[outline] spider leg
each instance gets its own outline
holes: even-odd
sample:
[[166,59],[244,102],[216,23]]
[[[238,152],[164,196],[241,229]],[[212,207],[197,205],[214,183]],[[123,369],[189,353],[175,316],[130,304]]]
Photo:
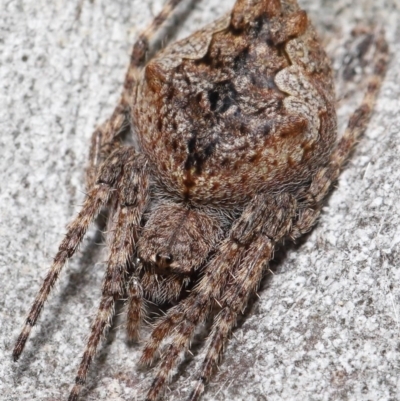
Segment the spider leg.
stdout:
[[82,240],[90,224],[95,218],[100,211],[102,207],[106,204],[120,177],[122,168],[127,159],[135,152],[131,149],[126,149],[113,152],[100,169],[96,183],[87,195],[81,210],[76,218],[68,225],[66,234],[59,247],[58,251],[43,283],[35,299],[23,328],[18,338],[13,351],[13,357],[16,362],[23,350],[32,328],[35,324],[51,290],[57,280],[64,265],[67,260],[72,257],[76,249]]
[[168,18],[176,7],[182,0],[168,0],[165,4],[160,12],[153,20],[150,24],[139,36],[133,47],[131,55],[130,64],[125,78],[124,89],[124,96],[129,97],[131,95],[139,74],[142,68],[146,63],[146,57],[149,47],[149,43],[152,38],[157,32],[162,25]]
[[[231,298],[238,302],[232,313],[236,314],[245,306],[249,294],[258,284],[262,275],[262,267],[270,260],[275,242],[281,240],[291,228],[292,220],[295,216],[296,202],[289,194],[281,194],[276,196],[260,195],[255,197],[243,213],[240,219],[234,224],[228,237],[223,243],[219,251],[206,267],[204,275],[199,284],[192,292],[188,298],[169,311],[154,330],[149,341],[144,350],[141,361],[145,363],[151,362],[163,339],[168,336],[172,337],[164,353],[157,373],[145,401],[154,401],[159,397],[173,370],[179,362],[179,358],[189,346],[196,327],[206,319],[212,306],[215,302],[226,309]],[[236,321],[236,317],[225,322],[229,332]],[[216,335],[224,335],[216,331]],[[242,281],[247,276],[248,281]],[[219,353],[218,349],[214,352]]]
[[380,31],[375,40],[375,51],[373,73],[368,79],[366,92],[360,106],[354,111],[349,120],[348,125],[331,156],[329,164],[325,167],[317,171],[305,196],[305,208],[300,211],[299,217],[293,228],[290,236],[294,239],[299,237],[311,229],[319,217],[323,201],[330,190],[332,183],[336,181],[344,164],[348,158],[352,150],[358,139],[366,129],[372,114],[374,104],[378,95],[385,74],[388,61],[388,47],[384,37],[384,33]]
[[[232,273],[222,295],[220,303],[223,308],[214,320],[213,328],[207,342],[205,358],[202,363],[196,384],[189,398],[190,401],[198,401],[203,392],[205,385],[209,379],[232,329],[236,323],[238,314],[243,312],[251,295],[255,292],[262,278],[267,263],[272,259],[275,245],[283,239],[291,229],[292,223],[296,213],[296,201],[289,194],[280,194],[277,199],[272,198],[267,195],[262,199],[266,202],[262,204],[259,199],[253,206],[262,217],[261,221],[254,227],[253,225],[237,229],[231,234],[238,242],[247,244],[247,251],[239,266]],[[253,238],[249,237],[250,232],[255,229]],[[252,222],[253,218],[249,216],[248,221]]]
[[244,250],[227,240],[222,244],[220,252],[210,263],[207,267],[200,286],[194,289],[188,298],[169,310],[166,316],[162,318],[153,331],[149,340],[144,349],[140,362],[143,364],[150,364],[154,359],[162,341],[171,334],[173,338],[163,353],[161,362],[153,382],[145,400],[148,401],[153,401],[157,399],[163,391],[171,373],[178,364],[180,358],[186,349],[188,349],[196,327],[206,319],[214,303],[214,298],[219,298],[221,289],[226,281],[232,266],[236,266]]
[[108,240],[109,246],[109,254],[106,274],[103,282],[102,297],[98,311],[91,327],[91,332],[79,367],[74,386],[69,397],[69,401],[77,401],[80,391],[86,380],[88,369],[98,347],[101,337],[109,326],[114,312],[115,303],[124,293],[127,277],[127,266],[135,252],[135,248],[139,233],[141,217],[148,203],[148,190],[149,182],[145,158],[134,154],[124,165],[122,177],[117,188],[117,199],[116,209],[112,217],[110,236]]
[[190,401],[197,401],[204,391],[204,387],[213,372],[213,368],[217,365],[219,357],[228,338],[231,331],[236,323],[238,314],[242,312],[245,308],[249,298],[256,290],[263,276],[264,269],[266,264],[273,256],[274,244],[268,237],[260,236],[250,247],[239,269],[235,272],[227,291],[223,298],[222,302],[223,308],[215,318],[213,328],[206,345],[207,352],[202,363],[196,384],[189,398]]
[[138,278],[135,275],[130,278],[128,285],[127,317],[127,331],[129,339],[135,341],[139,341],[139,329],[145,315],[145,311],[143,297],[143,291],[142,286]]
[[[215,297],[219,297],[221,288],[224,284],[231,268],[237,264],[240,259],[242,251],[238,246],[227,239],[222,244],[217,255],[213,258],[205,268],[205,274],[201,281],[199,286],[193,289],[191,294],[184,300],[169,310],[167,314],[158,321],[147,342],[144,349],[140,360],[140,364],[145,365],[150,365],[154,360],[162,342],[172,331],[179,332],[179,330],[184,330],[184,327],[177,328],[182,322],[189,324],[188,330],[194,330],[197,325],[205,320],[212,305]],[[186,314],[188,317],[185,322]],[[189,314],[194,311],[193,315]]]
[[122,99],[110,118],[98,127],[95,130],[92,135],[89,156],[89,164],[86,173],[86,186],[89,191],[92,188],[98,176],[99,168],[107,157],[116,149],[121,146],[117,138],[118,136],[128,124],[127,115],[127,108]]
[[[155,302],[157,304],[163,304],[167,302],[175,302],[181,294],[183,289],[187,284],[190,278],[184,278],[178,275],[169,275],[165,277],[158,275],[153,272],[146,272],[140,277],[135,275],[130,278],[128,286],[127,330],[129,339],[136,341],[139,339],[139,331],[141,320],[142,322],[146,315],[145,301]],[[140,270],[140,263],[135,269]]]
[[129,118],[130,106],[133,90],[140,72],[146,62],[146,54],[148,51],[150,41],[157,32],[161,26],[168,18],[175,8],[182,0],[169,0],[164,6],[160,13],[156,16],[146,29],[141,33],[133,46],[130,63],[125,79],[123,92],[118,104],[110,118],[98,127],[92,134],[89,156],[89,165],[86,172],[86,178],[87,188],[89,189],[94,185],[97,175],[99,167],[112,151],[120,146],[119,136],[129,124]]
[[384,32],[380,30],[375,39],[375,48],[373,72],[368,79],[366,92],[360,106],[353,113],[349,120],[348,126],[331,157],[331,164],[336,164],[340,169],[347,159],[356,142],[360,136],[366,129],[373,111],[373,107],[377,97],[385,74],[388,61],[388,46],[384,36]]

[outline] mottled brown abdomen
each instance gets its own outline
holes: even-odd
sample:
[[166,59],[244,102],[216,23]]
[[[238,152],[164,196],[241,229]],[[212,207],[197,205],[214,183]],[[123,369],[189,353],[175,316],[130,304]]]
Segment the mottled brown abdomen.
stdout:
[[[258,10],[257,22],[250,24],[227,16],[185,40],[168,47],[147,65],[139,82],[133,115],[142,149],[146,153],[167,191],[191,202],[203,204],[240,204],[260,190],[279,191],[310,179],[314,172],[323,162],[336,137],[336,117],[334,107],[334,93],[329,63],[304,12],[297,9],[283,7],[282,13],[275,10]],[[199,47],[199,34],[204,38]]]

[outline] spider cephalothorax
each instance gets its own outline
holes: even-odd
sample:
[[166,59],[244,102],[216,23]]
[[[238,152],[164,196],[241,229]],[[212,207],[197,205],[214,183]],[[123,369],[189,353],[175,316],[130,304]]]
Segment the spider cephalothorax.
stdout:
[[138,253],[141,260],[145,263],[149,263],[158,268],[159,272],[162,274],[174,273],[179,274],[190,274],[192,270],[198,268],[205,260],[221,235],[221,230],[219,222],[216,217],[210,216],[205,213],[175,204],[169,203],[158,207],[151,215],[144,228],[138,243]]
[[[72,256],[91,222],[104,206],[110,208],[107,239],[109,253],[101,300],[69,401],[77,400],[102,335],[110,324],[116,302],[127,294],[128,334],[137,339],[147,300],[173,305],[164,316],[158,319],[144,348],[141,363],[150,364],[161,355],[161,361],[146,400],[153,401],[161,396],[171,374],[188,348],[197,328],[217,310],[196,385],[190,397],[192,401],[199,399],[239,314],[244,310],[249,298],[256,290],[277,245],[287,239],[296,239],[311,228],[320,214],[322,203],[358,136],[366,126],[385,68],[387,49],[382,35],[375,38],[376,62],[363,103],[355,112],[341,140],[336,144],[335,96],[330,63],[307,17],[294,0],[237,0],[232,12],[189,37],[165,48],[150,60],[146,60],[149,40],[180,0],[169,0],[151,25],[140,37],[134,47],[122,97],[111,118],[94,131],[87,178],[88,194],[79,215],[71,224],[31,310],[13,353],[15,360],[19,357],[49,293],[67,259]],[[137,147],[121,144],[120,134],[128,127],[134,134]]]

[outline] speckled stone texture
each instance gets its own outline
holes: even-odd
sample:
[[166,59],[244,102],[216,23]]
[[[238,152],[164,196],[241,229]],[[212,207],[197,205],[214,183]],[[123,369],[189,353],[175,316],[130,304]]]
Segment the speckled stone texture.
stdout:
[[[161,7],[162,0],[107,0],[42,1],[0,0],[1,17],[0,32],[0,170],[1,174],[0,197],[0,400],[14,401],[29,400],[53,401],[66,399],[78,365],[93,313],[99,301],[105,256],[100,235],[92,229],[76,256],[66,268],[19,362],[11,362],[12,347],[29,307],[53,256],[66,224],[77,211],[84,195],[84,173],[90,136],[94,126],[109,116],[119,95],[132,44],[138,32]],[[220,401],[237,400],[255,401],[294,400],[400,400],[399,376],[400,252],[400,201],[400,2],[396,0],[303,0],[300,4],[306,9],[333,55],[338,56],[354,25],[384,24],[391,53],[391,60],[372,120],[328,201],[318,225],[305,240],[280,252],[274,267],[275,274],[264,281],[259,295],[234,333],[219,369],[215,374],[203,399]],[[127,344],[123,318],[119,315],[92,368],[82,400],[114,401],[140,400],[143,389],[149,384],[151,372],[137,370],[140,347]],[[234,0],[204,0],[191,7],[184,5],[164,33],[170,38],[182,37],[228,10]],[[182,367],[165,399],[172,400],[185,399],[201,349],[197,346],[194,358]],[[340,127],[357,103],[357,97],[350,97],[340,103]]]

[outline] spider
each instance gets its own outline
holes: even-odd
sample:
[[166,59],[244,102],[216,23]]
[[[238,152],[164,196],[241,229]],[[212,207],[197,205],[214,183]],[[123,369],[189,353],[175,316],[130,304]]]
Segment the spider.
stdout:
[[[130,339],[138,339],[140,327],[146,313],[146,302],[172,305],[166,314],[158,319],[144,347],[140,363],[148,366],[160,358],[153,382],[146,396],[147,401],[161,398],[172,373],[181,361],[196,332],[208,318],[214,319],[204,357],[189,399],[193,401],[199,400],[239,316],[257,289],[277,246],[288,239],[295,240],[312,228],[319,216],[323,202],[359,136],[366,128],[386,68],[387,46],[382,34],[375,38],[375,63],[362,104],[353,114],[341,139],[337,142],[334,88],[330,63],[305,12],[300,9],[295,0],[237,0],[232,12],[188,37],[161,50],[150,60],[146,59],[150,41],[181,0],[169,0],[134,45],[121,99],[110,118],[93,132],[87,174],[87,195],[79,214],[71,223],[31,309],[13,352],[14,361],[18,359],[47,299],[67,259],[71,258],[91,223],[105,206],[109,210],[107,237],[109,252],[101,299],[69,400],[76,401],[86,380],[88,370],[103,335],[109,326],[117,301],[127,296],[127,328]],[[127,131],[134,135],[134,145],[125,144],[120,138]]]

